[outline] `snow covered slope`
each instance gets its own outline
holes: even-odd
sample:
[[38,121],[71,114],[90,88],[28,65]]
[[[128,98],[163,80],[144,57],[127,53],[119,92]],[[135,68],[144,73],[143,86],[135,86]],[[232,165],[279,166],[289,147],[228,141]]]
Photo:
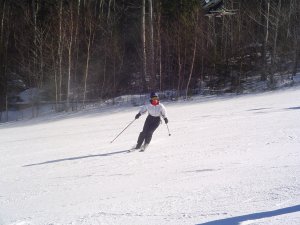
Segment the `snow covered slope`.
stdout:
[[170,137],[165,123],[161,125],[154,135],[153,140],[146,152],[125,152],[135,144],[139,132],[142,128],[145,116],[137,120],[114,142],[109,143],[122,129],[134,119],[139,107],[115,109],[104,113],[92,113],[61,119],[34,122],[20,122],[0,125],[0,225],[91,225],[216,225],[300,225],[300,87],[280,91],[229,98],[218,98],[203,102],[199,100],[166,104],[169,119]]

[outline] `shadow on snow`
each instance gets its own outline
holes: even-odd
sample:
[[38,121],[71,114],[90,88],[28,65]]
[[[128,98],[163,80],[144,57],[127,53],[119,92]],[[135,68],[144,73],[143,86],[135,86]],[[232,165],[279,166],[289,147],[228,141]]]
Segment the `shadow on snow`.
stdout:
[[277,216],[290,213],[299,212],[300,210],[300,205],[296,205],[296,206],[289,207],[276,210],[263,212],[251,214],[240,216],[229,218],[212,221],[204,223],[198,224],[196,225],[239,225],[243,222],[251,220],[255,220],[260,219]]
[[96,157],[102,157],[109,156],[113,155],[120,154],[128,152],[128,150],[121,150],[123,151],[109,152],[111,153],[100,154],[90,155],[74,157],[58,159],[54,160],[47,161],[39,163],[25,165],[21,167],[24,167],[37,166],[46,164],[57,163],[65,161],[71,161],[76,160],[89,158]]
[[300,110],[300,106],[296,107],[291,107],[285,109],[289,110]]

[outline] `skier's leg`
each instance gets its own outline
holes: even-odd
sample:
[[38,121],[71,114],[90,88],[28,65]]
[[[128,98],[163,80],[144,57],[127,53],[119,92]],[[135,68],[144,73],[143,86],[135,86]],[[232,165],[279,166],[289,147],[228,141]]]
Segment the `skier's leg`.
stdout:
[[145,138],[145,144],[147,144],[147,145],[151,142],[154,130],[153,132],[149,133],[151,132],[148,132]]
[[161,118],[157,117],[152,121],[151,127],[150,125],[146,133],[145,134],[145,144],[147,144],[147,145],[151,142],[154,131],[157,129],[160,123],[160,119]]
[[141,132],[140,132],[137,143],[136,148],[137,149],[141,147],[145,139],[145,132],[143,131]]
[[140,132],[137,143],[136,148],[137,149],[141,147],[145,139],[146,135],[146,134],[148,131],[151,124],[151,120],[150,120],[149,116],[148,116],[144,124],[142,132]]

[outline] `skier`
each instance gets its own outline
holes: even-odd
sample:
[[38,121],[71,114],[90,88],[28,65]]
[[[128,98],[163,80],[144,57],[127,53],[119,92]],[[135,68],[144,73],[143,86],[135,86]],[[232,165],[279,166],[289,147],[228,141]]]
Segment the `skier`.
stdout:
[[[149,144],[152,138],[152,136],[154,132],[158,127],[161,121],[160,117],[161,116],[164,120],[167,125],[168,121],[166,111],[164,105],[160,103],[158,95],[154,92],[153,91],[150,95],[150,104],[145,105],[141,108],[139,112],[135,117],[137,120],[140,116],[148,111],[148,115],[144,124],[142,132],[140,132],[135,149],[140,149],[142,146],[141,152],[142,151],[145,150]],[[142,145],[143,143],[144,143],[143,148]]]

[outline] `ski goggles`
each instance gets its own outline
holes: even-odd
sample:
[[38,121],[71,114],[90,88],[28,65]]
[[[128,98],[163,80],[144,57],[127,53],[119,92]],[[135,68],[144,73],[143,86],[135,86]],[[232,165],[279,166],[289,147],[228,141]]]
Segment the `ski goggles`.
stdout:
[[159,100],[159,98],[155,96],[156,97],[152,97],[151,100]]

